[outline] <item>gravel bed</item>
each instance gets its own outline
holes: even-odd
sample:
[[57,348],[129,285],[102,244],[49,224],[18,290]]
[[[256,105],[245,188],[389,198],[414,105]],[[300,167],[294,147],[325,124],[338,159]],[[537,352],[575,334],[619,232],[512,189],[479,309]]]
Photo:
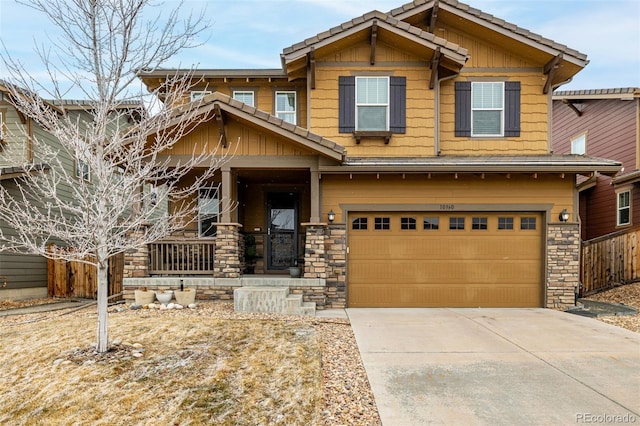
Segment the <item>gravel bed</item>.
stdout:
[[[231,303],[212,302],[198,304],[197,309],[167,310],[131,310],[120,304],[109,308],[110,315],[137,316],[150,319],[155,316],[183,316],[188,315],[237,320],[268,319],[283,321],[297,321],[311,325],[319,332],[322,339],[322,371],[324,387],[323,406],[321,412],[323,425],[381,425],[375,401],[359,353],[354,335],[348,320],[336,318],[298,317],[269,314],[236,314]],[[85,309],[10,316],[0,318],[0,326],[30,322],[41,321],[60,316],[96,321],[95,304]],[[20,302],[0,304],[0,309],[22,307]],[[26,306],[35,304],[31,301],[25,304]]]
[[[640,311],[640,282],[618,286],[602,292],[584,297],[586,299],[604,302],[619,303],[634,307]],[[635,315],[611,316],[598,317],[597,320],[627,329],[635,332],[640,333],[640,314]]]

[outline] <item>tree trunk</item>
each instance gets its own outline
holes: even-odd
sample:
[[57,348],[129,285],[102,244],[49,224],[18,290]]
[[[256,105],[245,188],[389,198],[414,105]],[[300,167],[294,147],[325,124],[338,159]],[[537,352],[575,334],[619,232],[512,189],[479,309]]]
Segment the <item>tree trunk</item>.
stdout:
[[108,260],[98,262],[97,272],[97,301],[98,315],[97,338],[97,353],[105,353],[108,349],[108,269]]

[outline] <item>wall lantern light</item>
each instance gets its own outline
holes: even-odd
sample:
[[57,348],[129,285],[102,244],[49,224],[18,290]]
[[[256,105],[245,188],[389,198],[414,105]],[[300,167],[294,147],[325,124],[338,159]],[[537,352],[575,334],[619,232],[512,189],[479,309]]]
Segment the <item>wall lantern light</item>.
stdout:
[[328,219],[330,223],[334,223],[333,222],[335,219],[335,214],[333,210],[330,210],[328,213]]
[[561,213],[559,215],[559,220],[562,222],[567,222],[569,219],[569,211],[568,213],[567,209],[563,209]]

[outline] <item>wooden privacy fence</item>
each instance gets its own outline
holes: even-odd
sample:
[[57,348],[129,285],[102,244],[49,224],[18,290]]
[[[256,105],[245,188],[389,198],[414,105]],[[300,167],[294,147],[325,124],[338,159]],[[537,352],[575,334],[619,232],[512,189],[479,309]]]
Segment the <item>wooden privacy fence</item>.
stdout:
[[198,240],[164,240],[149,244],[150,266],[149,273],[153,275],[212,275],[214,270],[215,246],[215,239],[200,239]]
[[611,234],[591,240],[583,242],[582,246],[581,267],[581,281],[583,286],[582,293],[587,294],[617,285],[640,281],[640,263],[638,259],[638,242],[640,238],[640,226],[632,229]]
[[[49,297],[97,299],[97,267],[81,262],[77,261],[54,260],[48,259],[48,291]],[[116,295],[122,292],[123,288],[124,260],[124,253],[111,257],[109,261],[108,279],[109,283],[108,296]],[[59,250],[67,250],[53,246],[48,247],[50,251]],[[116,300],[120,298],[114,298],[110,300]]]

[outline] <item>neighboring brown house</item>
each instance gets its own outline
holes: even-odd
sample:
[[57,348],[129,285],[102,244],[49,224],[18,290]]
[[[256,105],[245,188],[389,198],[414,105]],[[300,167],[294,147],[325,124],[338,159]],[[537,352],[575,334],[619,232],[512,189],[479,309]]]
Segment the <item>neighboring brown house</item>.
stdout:
[[[213,117],[189,134],[167,155],[173,162],[197,149],[212,149],[221,137],[234,156],[201,194],[202,210],[194,225],[170,241],[156,243],[137,254],[129,254],[124,287],[197,286],[200,297],[230,298],[234,288],[254,281],[243,273],[245,235],[256,237],[259,258],[253,272],[263,276],[282,276],[298,257],[304,259],[304,278],[289,283],[320,307],[560,307],[572,305],[578,281],[580,240],[576,180],[594,172],[613,176],[621,169],[618,162],[581,155],[551,153],[551,92],[570,79],[588,63],[584,54],[454,0],[419,0],[385,13],[373,11],[283,49],[282,69],[198,70],[192,98],[204,97],[197,108]],[[152,89],[170,75],[187,71],[171,69],[140,74],[144,83]],[[185,262],[175,260],[176,253],[190,253],[192,270],[179,270]],[[218,214],[222,200],[237,203],[237,208]],[[202,258],[192,253],[204,253],[207,246],[216,254]]]
[[640,225],[640,88],[617,88],[567,91],[556,91],[553,95],[553,109],[552,142],[554,153],[561,154],[576,154],[610,159],[622,162],[623,170],[614,177],[600,174],[595,171],[590,177],[579,180],[580,218],[583,241]]

